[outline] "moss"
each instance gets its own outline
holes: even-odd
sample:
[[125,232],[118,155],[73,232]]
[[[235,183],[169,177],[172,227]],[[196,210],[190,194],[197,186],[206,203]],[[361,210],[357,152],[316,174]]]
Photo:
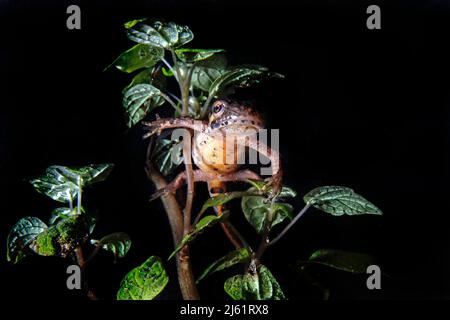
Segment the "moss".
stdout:
[[87,239],[87,225],[85,219],[79,216],[73,216],[65,219],[56,225],[51,227],[42,233],[36,238],[33,249],[40,255],[49,256],[59,255],[63,257],[67,256],[71,252],[79,245]]
[[36,239],[35,246],[35,250],[38,254],[46,256],[53,256],[59,253],[59,245],[57,245],[56,238],[58,237],[58,233],[56,229],[50,228],[38,235]]

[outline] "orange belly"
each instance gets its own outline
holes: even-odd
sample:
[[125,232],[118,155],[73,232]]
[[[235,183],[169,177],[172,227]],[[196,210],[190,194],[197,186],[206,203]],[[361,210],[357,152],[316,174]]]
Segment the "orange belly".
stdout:
[[202,171],[209,172],[214,172],[224,174],[237,171],[240,165],[245,159],[245,148],[232,139],[227,140],[220,136],[212,136],[202,133],[194,135],[193,146],[193,158],[194,162]]

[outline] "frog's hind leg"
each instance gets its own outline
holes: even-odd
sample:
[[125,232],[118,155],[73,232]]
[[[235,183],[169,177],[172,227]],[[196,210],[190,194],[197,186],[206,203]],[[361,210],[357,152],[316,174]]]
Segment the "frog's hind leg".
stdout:
[[[193,171],[194,182],[202,181],[207,182],[211,181],[216,180],[224,182],[231,181],[245,181],[249,179],[257,180],[261,180],[260,176],[254,172],[250,170],[242,170],[237,172],[226,174],[220,174],[208,172],[205,172],[199,169]],[[164,188],[158,190],[153,194],[151,196],[149,200],[152,201],[160,197],[171,193],[175,193],[178,189],[184,185],[186,181],[186,173],[187,172],[183,171],[172,181]]]

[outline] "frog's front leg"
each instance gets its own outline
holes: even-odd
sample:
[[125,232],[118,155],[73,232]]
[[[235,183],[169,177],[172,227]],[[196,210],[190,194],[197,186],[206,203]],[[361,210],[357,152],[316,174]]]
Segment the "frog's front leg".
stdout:
[[[236,181],[245,181],[250,179],[255,180],[261,180],[260,176],[254,172],[250,170],[243,170],[231,173],[225,174],[221,174],[206,172],[199,169],[193,171],[194,182],[202,181],[206,182],[214,180],[217,180],[225,182]],[[171,182],[164,188],[156,191],[150,198],[150,202],[166,194],[173,193],[181,187],[183,186],[187,178],[185,170],[183,171]]]
[[144,138],[150,137],[156,133],[166,129],[175,128],[182,128],[191,129],[195,131],[201,132],[205,131],[207,127],[206,123],[200,120],[196,120],[188,117],[181,117],[179,118],[166,118],[158,119],[154,121],[150,122],[143,122],[143,125],[149,128],[149,130],[144,136]]
[[282,184],[282,177],[283,173],[282,171],[280,155],[278,151],[269,147],[264,143],[260,141],[255,137],[251,137],[246,140],[246,146],[257,151],[265,156],[270,159],[271,163],[272,171],[272,175],[269,180],[268,185],[273,188],[269,197],[269,200],[271,200],[277,196],[281,192]]

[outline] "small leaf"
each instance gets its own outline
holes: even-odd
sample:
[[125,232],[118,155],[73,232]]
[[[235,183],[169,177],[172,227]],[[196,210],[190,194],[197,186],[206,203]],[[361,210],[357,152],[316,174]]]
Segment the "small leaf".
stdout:
[[182,142],[173,141],[168,139],[158,139],[153,155],[154,162],[161,173],[166,176],[173,172],[183,161],[182,148]]
[[7,238],[7,260],[13,263],[17,263],[28,253],[30,244],[40,233],[44,232],[47,228],[46,224],[39,219],[35,217],[26,217],[19,220],[13,227]]
[[168,70],[164,67],[162,67],[162,72],[164,76],[169,77],[173,77],[174,75],[173,71],[170,69]]
[[247,273],[243,275],[237,275],[230,278],[225,281],[224,286],[225,291],[232,299],[237,300],[260,300],[259,293],[259,280],[257,274]]
[[64,219],[68,218],[68,217],[77,215],[77,210],[73,208],[61,207],[53,210],[51,216],[49,220],[49,224],[52,225],[56,224],[57,223]]
[[112,170],[114,165],[109,163],[105,164],[91,165],[81,167],[67,168],[67,169],[75,174],[76,180],[79,176],[81,177],[82,187],[89,186],[98,182],[102,182],[108,177]]
[[172,22],[165,23],[163,22],[157,21],[150,25],[145,24],[141,22],[133,23],[128,23],[127,28],[127,35],[129,39],[138,43],[151,45],[166,49],[171,49],[179,47],[191,41],[194,36],[191,30],[186,26],[178,25]]
[[259,196],[246,196],[242,198],[241,205],[242,209],[247,220],[254,228],[260,234],[264,231],[264,227],[269,213],[270,208],[272,207],[274,218],[271,227],[275,226],[283,221],[287,218],[292,218],[292,211],[293,209],[291,205],[284,203],[266,203],[266,198]]
[[155,66],[164,56],[164,49],[150,45],[138,44],[124,52],[111,64],[123,72],[130,73],[142,68],[149,68]]
[[199,277],[197,283],[206,277],[215,272],[223,270],[237,264],[242,263],[246,263],[250,261],[251,257],[249,250],[246,248],[242,248],[231,252],[225,256],[217,260],[205,269]]
[[277,281],[267,267],[261,265],[257,273],[247,273],[243,275],[237,275],[226,280],[224,286],[225,291],[235,300],[282,300],[286,298]]
[[366,273],[367,267],[375,263],[375,259],[371,256],[367,254],[358,253],[339,250],[327,249],[320,249],[313,253],[305,264],[318,264],[327,266],[336,269],[343,271],[354,273]]
[[239,191],[234,191],[236,192],[228,192],[219,194],[213,197],[208,198],[205,202],[199,214],[203,214],[208,208],[219,206],[224,204],[234,199],[255,194],[247,191],[243,192]]
[[215,216],[211,215],[203,217],[195,226],[193,230],[189,232],[186,236],[184,236],[181,242],[175,249],[171,254],[168,259],[169,260],[175,256],[183,247],[191,242],[200,234],[205,231],[206,228],[211,227],[217,223],[225,220],[228,216],[228,212],[224,212],[221,216]]
[[186,48],[183,48],[175,50],[175,52],[178,58],[182,61],[186,63],[192,63],[204,60],[209,58],[215,54],[216,53],[224,52],[226,50],[220,49],[198,49]]
[[[267,186],[267,182],[266,181],[258,180],[250,180],[250,179],[246,181],[251,184],[256,190],[266,192],[264,193],[270,194],[272,190],[272,186]],[[283,186],[281,191],[278,195],[277,197],[280,198],[292,197],[296,197],[297,195],[296,191],[291,188],[287,186]]]
[[316,208],[336,216],[347,215],[352,215],[369,214],[380,215],[382,214],[381,210],[358,194],[351,189],[346,187],[336,186],[325,186],[316,188],[304,196],[305,203],[312,205]]
[[83,215],[77,215],[75,216],[71,216],[50,227],[39,234],[30,245],[30,248],[38,254],[44,256],[58,256],[65,257],[73,251],[78,246],[87,240],[89,232],[89,224],[86,217]]
[[120,287],[117,293],[117,300],[151,300],[161,293],[167,284],[169,280],[168,276],[159,258],[152,256],[140,266],[130,271],[121,282]]
[[165,102],[164,98],[161,95],[161,91],[153,85],[147,84],[140,84],[130,88],[130,89],[125,92],[123,99],[123,107],[125,108],[128,118],[128,126],[131,127],[141,120],[154,108],[161,105]]
[[99,240],[91,240],[91,243],[95,245],[100,248],[113,253],[115,258],[122,258],[126,255],[130,248],[132,243],[128,234],[121,232],[116,232],[104,237]]
[[83,167],[72,168],[56,165],[48,167],[43,175],[29,181],[38,192],[42,193],[59,202],[72,202],[78,194],[78,178],[81,178],[81,186],[84,187],[105,180],[113,168],[113,164],[102,164],[98,165],[91,165]]
[[205,92],[209,92],[211,86],[213,82],[225,72],[227,64],[227,61],[224,55],[215,55],[207,59],[197,62],[194,67],[191,80],[191,84],[194,88],[199,89]]
[[269,72],[267,68],[259,66],[242,66],[238,67],[234,67],[228,70],[219,77],[214,80],[209,89],[209,96],[217,96],[219,93],[232,86],[237,87],[247,87],[256,83],[259,83],[261,80],[269,78],[284,78],[281,74]]
[[267,267],[261,264],[259,271],[260,285],[260,296],[262,300],[285,300],[286,298],[280,286],[277,281],[273,275]]
[[139,23],[147,20],[147,18],[143,18],[141,19],[137,19],[129,21],[125,23],[124,22],[124,27],[127,29],[131,28],[135,25]]
[[122,90],[122,94],[124,94],[131,88],[137,85],[142,84],[150,84],[154,86],[160,90],[165,90],[167,85],[167,81],[165,75],[164,77],[162,71],[158,66],[153,68],[147,68],[141,71],[133,77],[132,81]]

